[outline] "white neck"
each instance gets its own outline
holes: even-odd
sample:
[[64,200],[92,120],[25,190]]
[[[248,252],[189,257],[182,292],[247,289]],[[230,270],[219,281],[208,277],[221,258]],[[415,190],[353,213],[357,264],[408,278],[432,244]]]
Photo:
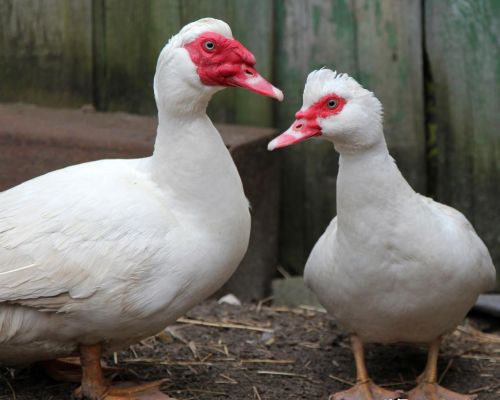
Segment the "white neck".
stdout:
[[416,194],[401,174],[389,153],[384,139],[372,147],[354,152],[340,152],[339,171],[337,181],[337,211],[339,227],[349,229],[353,228],[366,229],[372,218],[376,219],[382,215],[393,215],[397,205]]
[[174,212],[178,212],[185,217],[211,219],[215,220],[219,217],[224,222],[224,216],[231,218],[231,212],[241,212],[241,203],[247,206],[240,178],[231,157],[220,136],[204,111],[209,98],[197,99],[205,104],[194,108],[191,113],[181,113],[173,112],[163,103],[163,108],[159,110],[159,122],[154,152],[151,161],[151,171],[152,177],[169,199],[171,205],[175,206]]

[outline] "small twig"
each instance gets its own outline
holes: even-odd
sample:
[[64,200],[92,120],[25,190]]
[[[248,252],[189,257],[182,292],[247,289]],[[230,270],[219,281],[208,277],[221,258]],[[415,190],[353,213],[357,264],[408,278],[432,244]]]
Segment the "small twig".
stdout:
[[258,400],[262,400],[260,395],[256,387],[257,386],[253,386],[254,398]]
[[277,271],[286,279],[288,279],[292,277],[293,276],[280,265],[277,266]]
[[500,357],[495,357],[483,355],[463,354],[464,355],[459,355],[460,358],[471,359],[480,360],[484,360],[488,361],[492,363],[500,363]]
[[500,344],[500,336],[499,336],[495,334],[491,334],[485,333],[469,325],[465,325],[467,326],[458,326],[457,329],[459,332],[472,336],[481,342],[486,343],[493,343]]
[[260,313],[261,310],[263,305],[266,303],[267,303],[272,300],[273,300],[274,296],[269,296],[259,301],[256,308],[256,313]]
[[316,312],[321,313],[327,313],[327,312],[324,308],[316,306],[303,305],[299,305],[298,309],[303,309],[303,310]]
[[294,364],[296,360],[286,359],[275,360],[271,359],[243,359],[239,361],[243,364],[246,363],[254,363],[273,364]]
[[498,383],[488,385],[474,389],[473,389],[468,392],[469,394],[473,394],[486,391],[490,391],[499,387],[500,387],[500,382],[496,382]]
[[138,359],[126,359],[122,360],[122,363],[131,364],[151,364],[179,366],[196,366],[201,365],[208,366],[212,366],[214,362],[192,361],[187,361],[183,360],[175,361],[163,361],[159,359],[136,358]]
[[16,394],[14,389],[7,378],[6,378],[2,375],[0,375],[5,382],[12,394],[12,400],[16,400]]
[[327,375],[332,379],[345,384],[350,386],[354,386],[355,384],[353,382],[346,380],[334,375],[330,374],[331,375]]
[[286,372],[277,371],[273,371],[261,370],[256,372],[259,374],[272,375],[286,376],[293,377],[298,377],[306,379],[310,379],[311,378],[306,375],[304,375]]
[[452,359],[450,359],[447,365],[444,370],[440,376],[438,380],[438,384],[441,384],[445,376],[452,365],[454,360]]
[[131,348],[130,349],[136,359],[139,358],[137,352],[136,353],[135,349],[133,345],[129,347]]
[[237,329],[249,330],[263,332],[274,332],[274,330],[272,329],[253,326],[249,326],[240,324],[232,323],[223,323],[204,321],[196,320],[185,318],[179,318],[176,322],[181,323],[197,325],[220,328]]
[[226,380],[227,381],[217,381],[214,383],[231,384],[238,384],[238,381],[237,381],[229,376],[221,373],[221,374],[218,375]]

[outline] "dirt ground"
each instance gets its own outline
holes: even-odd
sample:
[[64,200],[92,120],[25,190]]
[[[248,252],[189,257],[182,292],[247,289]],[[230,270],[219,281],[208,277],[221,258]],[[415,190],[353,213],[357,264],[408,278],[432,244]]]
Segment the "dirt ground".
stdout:
[[[261,400],[326,399],[333,392],[346,389],[356,375],[346,335],[341,332],[329,316],[317,310],[305,308],[294,309],[256,305],[233,306],[207,302],[193,309],[184,319],[157,337],[146,340],[125,351],[110,356],[106,359],[107,365],[120,367],[114,380],[131,379],[149,380],[168,378],[161,390],[180,400],[195,399],[250,399]],[[443,345],[439,367],[442,385],[463,393],[477,393],[480,400],[500,400],[500,335],[481,333],[473,326],[492,329],[491,321],[473,319],[447,337]],[[368,369],[375,383],[392,388],[406,390],[414,386],[416,377],[424,367],[426,355],[423,347],[396,345],[368,345],[366,351]],[[31,400],[67,400],[77,384],[60,383],[47,378],[41,370],[33,366],[28,368],[13,370],[2,368],[0,372],[0,399]]]

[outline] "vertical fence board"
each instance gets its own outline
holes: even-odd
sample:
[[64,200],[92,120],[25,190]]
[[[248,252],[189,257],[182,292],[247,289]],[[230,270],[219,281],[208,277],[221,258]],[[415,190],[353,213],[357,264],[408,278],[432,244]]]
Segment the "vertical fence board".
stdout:
[[[280,87],[285,93],[285,102],[278,106],[277,121],[279,129],[285,129],[293,122],[295,112],[302,106],[302,93],[306,77],[311,70],[325,66],[356,74],[355,37],[354,17],[350,0],[325,1],[317,0],[306,2],[298,0],[276,1],[277,40],[276,79]],[[280,256],[281,261],[287,268],[295,272],[302,272],[303,267],[312,246],[335,213],[335,188],[337,169],[337,156],[330,143],[313,141],[282,150],[282,187]]]
[[153,79],[158,55],[161,49],[171,36],[180,29],[179,0],[153,0],[145,2],[141,0],[100,0],[104,3],[100,11],[104,15],[94,15],[94,23],[102,22],[104,35],[96,38],[98,46],[103,54],[96,61],[104,64],[97,70],[104,75],[97,78],[102,85],[98,92],[99,96],[98,103],[104,110],[122,110],[139,113],[156,113],[153,91]]
[[[258,71],[263,77],[272,82],[273,56],[274,49],[273,32],[273,2],[268,0],[239,0],[237,3],[237,10],[234,14],[232,29],[234,37],[241,42],[253,53],[257,61],[256,67]],[[234,122],[241,124],[261,126],[273,126],[273,100],[242,89],[237,89],[234,94],[235,98],[235,113]]]
[[384,132],[389,148],[405,177],[417,191],[426,192],[426,181],[425,138],[423,107],[423,68],[421,4],[419,1],[403,0],[356,0],[357,34],[357,41],[359,76],[361,83],[375,93],[384,106]]
[[91,2],[87,0],[55,0],[51,1],[35,0],[0,0],[0,101],[22,101],[42,104],[79,106],[92,102],[92,52],[91,29]]
[[500,214],[498,185],[500,172],[500,57],[500,3],[495,0],[465,0],[459,1],[427,0],[425,9],[426,31],[426,45],[434,89],[436,106],[437,164],[437,199],[458,208],[472,221],[478,233],[486,243],[497,266],[500,266]]

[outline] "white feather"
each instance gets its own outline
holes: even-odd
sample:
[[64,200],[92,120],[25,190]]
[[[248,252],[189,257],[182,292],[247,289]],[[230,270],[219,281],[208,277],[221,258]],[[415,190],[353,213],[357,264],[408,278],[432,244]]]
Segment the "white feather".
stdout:
[[[107,350],[119,348],[156,333],[220,287],[236,269],[247,248],[250,228],[248,205],[237,170],[221,138],[204,112],[211,95],[218,89],[203,87],[185,50],[172,45],[186,42],[205,30],[217,30],[230,37],[229,27],[221,21],[206,19],[186,26],[161,53],[154,89],[159,100],[159,125],[153,157],[136,160],[104,160],[73,166],[36,178],[0,194],[0,363],[21,363],[67,355],[75,351],[79,343],[90,344],[102,342]],[[170,63],[173,57],[181,64]]]
[[307,262],[305,273],[306,282],[315,291],[324,307],[351,333],[357,333],[364,341],[383,342],[428,342],[453,329],[460,323],[481,292],[492,289],[495,283],[495,270],[487,249],[470,224],[460,212],[416,193],[406,182],[388,152],[382,131],[380,105],[374,96],[346,75],[339,76],[329,70],[320,70],[309,75],[304,97],[309,103],[313,103],[330,91],[338,92],[348,100],[344,109],[337,115],[319,121],[324,137],[332,141],[340,154],[340,165],[337,182],[337,215],[316,244]]

